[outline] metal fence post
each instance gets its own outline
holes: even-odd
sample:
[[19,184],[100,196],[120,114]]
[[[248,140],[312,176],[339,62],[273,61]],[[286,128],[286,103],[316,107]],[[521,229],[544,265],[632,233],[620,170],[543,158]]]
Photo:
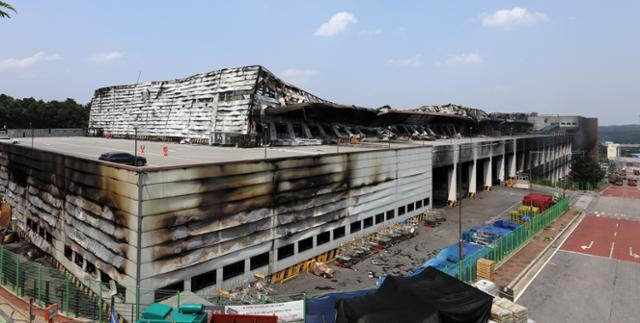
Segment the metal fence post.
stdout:
[[4,273],[4,249],[1,245],[0,247],[0,284],[5,284]]
[[64,300],[64,311],[67,311],[65,312],[70,313],[69,307],[69,303],[70,285],[70,281],[68,275],[69,274],[65,274],[65,281]]
[[136,320],[138,320],[140,315],[140,286],[136,286],[136,296],[135,294],[136,302]]
[[177,300],[177,306],[179,309],[180,305],[180,291],[177,291],[177,296],[176,294]]
[[15,291],[18,296],[21,296],[19,289],[19,284],[20,262],[18,254],[15,254],[16,266],[16,270],[15,287]]
[[98,312],[99,322],[102,323],[102,317],[103,299],[103,284],[101,283],[99,283],[99,307]]
[[40,263],[38,266],[38,276],[37,295],[36,300],[42,303],[43,303],[42,296],[42,266]]

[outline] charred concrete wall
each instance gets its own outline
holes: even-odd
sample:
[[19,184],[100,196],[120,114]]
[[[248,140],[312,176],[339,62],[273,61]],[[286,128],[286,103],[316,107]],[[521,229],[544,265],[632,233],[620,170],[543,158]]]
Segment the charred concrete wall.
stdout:
[[230,288],[252,278],[254,273],[270,274],[335,247],[355,236],[371,233],[383,226],[423,212],[431,206],[431,170],[432,154],[430,147],[310,156],[295,158],[249,161],[142,172],[142,245],[141,278],[143,286],[164,287],[197,291]]
[[0,143],[0,191],[11,207],[13,228],[23,232],[37,246],[52,256],[76,276],[107,281],[113,279],[122,284],[135,284],[137,244],[138,176],[135,171],[112,167],[101,163],[15,145]]
[[260,116],[261,109],[293,103],[310,102],[327,102],[281,81],[262,66],[246,66],[246,67],[232,68],[194,75],[183,79],[107,87],[96,90],[92,100],[89,127],[117,136],[132,136],[136,126],[138,135],[143,136],[163,138],[193,138],[212,143],[231,144],[237,142],[238,137],[255,133],[253,118]]

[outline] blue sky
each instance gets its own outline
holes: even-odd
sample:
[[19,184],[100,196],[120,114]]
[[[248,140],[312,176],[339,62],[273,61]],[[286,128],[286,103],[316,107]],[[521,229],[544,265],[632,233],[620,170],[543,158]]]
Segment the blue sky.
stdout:
[[386,105],[407,108],[428,104],[455,103],[491,111],[535,111],[554,114],[581,114],[600,118],[600,124],[626,124],[640,121],[640,7],[640,1],[403,1],[232,1],[25,1],[9,0],[19,11],[10,19],[0,20],[0,92],[13,96],[49,99],[73,98],[83,103],[88,102],[96,88],[108,85],[134,83],[140,71],[142,81],[171,79],[226,67],[260,64],[287,80],[315,94],[338,103],[375,107]]

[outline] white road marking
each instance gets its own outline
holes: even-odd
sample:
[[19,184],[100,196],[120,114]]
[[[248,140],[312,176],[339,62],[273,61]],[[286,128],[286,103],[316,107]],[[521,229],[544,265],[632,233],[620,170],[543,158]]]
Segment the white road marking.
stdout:
[[619,226],[619,223],[616,223],[616,228],[620,227]]
[[[572,235],[576,228],[580,225],[582,221],[585,217],[582,217],[564,238],[562,242],[559,243],[557,248],[554,249],[552,253],[549,257],[544,263],[537,271],[531,279],[523,288],[521,292],[514,298],[514,302],[516,302],[516,304],[518,300],[524,293],[529,286],[537,277],[541,272],[547,265],[549,262],[561,248],[568,238]],[[575,253],[578,254],[580,253]]]
[[615,245],[615,242],[612,242],[611,249],[610,248],[609,258],[611,259],[612,257]]
[[580,247],[584,250],[589,249],[591,249],[591,248],[593,245],[594,241],[591,241],[587,247],[587,245],[583,245]]
[[640,257],[640,255],[633,253],[632,247],[629,247],[629,256],[634,257],[632,258],[639,259]]
[[614,237],[618,236],[617,235],[617,231],[614,232]]
[[567,253],[584,256],[590,257],[594,257],[604,259],[609,259],[608,257],[604,256],[597,255],[585,253],[580,252],[576,251],[564,250],[559,250],[562,252]]

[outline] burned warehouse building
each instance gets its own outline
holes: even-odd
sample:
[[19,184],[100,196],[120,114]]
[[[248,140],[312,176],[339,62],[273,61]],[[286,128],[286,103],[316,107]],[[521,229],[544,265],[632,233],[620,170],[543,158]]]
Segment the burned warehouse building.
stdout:
[[[192,163],[188,156],[199,151],[186,144],[181,157],[148,156],[152,165],[137,167],[101,161],[87,153],[78,153],[72,145],[58,148],[0,143],[0,190],[11,207],[16,228],[73,275],[121,284],[123,300],[135,297],[135,286],[151,291],[141,296],[152,301],[158,297],[152,290],[162,288],[207,293],[239,286],[259,274],[278,280],[285,279],[288,269],[316,256],[335,257],[340,244],[426,212],[440,198],[444,203],[457,201],[463,188],[465,196],[498,184],[534,167],[537,176],[555,181],[568,175],[575,138],[570,132],[546,131],[529,120],[534,116],[522,113],[491,113],[455,105],[425,106],[413,109],[369,108],[332,103],[287,83],[260,65],[224,69],[176,80],[107,87],[96,90],[92,100],[88,133],[107,148],[114,137],[210,145],[211,158]],[[264,147],[274,148],[272,156],[261,155]]]

